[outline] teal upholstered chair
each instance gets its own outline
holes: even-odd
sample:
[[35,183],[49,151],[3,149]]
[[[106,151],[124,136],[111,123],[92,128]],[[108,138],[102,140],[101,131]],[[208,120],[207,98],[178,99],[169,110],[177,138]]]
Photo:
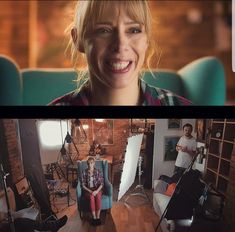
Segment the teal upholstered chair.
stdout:
[[18,65],[11,59],[5,56],[0,55],[0,105],[21,105],[23,104],[22,97],[22,78],[19,69]]
[[[106,210],[111,209],[113,200],[113,190],[112,185],[109,180],[108,177],[108,162],[104,160],[96,160],[95,163],[95,168],[99,169],[101,172],[104,179],[104,184],[102,198],[101,210]],[[90,212],[90,208],[89,201],[86,200],[88,199],[84,199],[84,194],[83,196],[81,185],[81,181],[82,171],[84,171],[87,167],[87,162],[85,161],[82,161],[78,162],[78,182],[76,190],[77,196],[77,206],[80,216],[81,219],[85,218],[84,217],[85,213]]]
[[[20,70],[14,61],[4,56],[0,56],[0,105],[45,105],[57,97],[73,90],[77,87],[76,74],[72,69],[26,69]],[[167,89],[192,101],[194,105],[224,105],[226,96],[224,67],[216,57],[205,57],[196,60],[190,63],[178,71],[168,70],[153,70],[154,78],[148,70],[144,74],[143,78],[147,83],[158,87]]]

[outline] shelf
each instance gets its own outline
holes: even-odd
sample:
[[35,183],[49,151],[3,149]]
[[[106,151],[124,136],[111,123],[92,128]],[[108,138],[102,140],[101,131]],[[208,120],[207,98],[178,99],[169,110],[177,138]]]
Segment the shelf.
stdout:
[[218,142],[222,141],[222,139],[214,138],[216,137],[211,137],[211,140],[218,141]]
[[207,169],[205,177],[205,179],[207,183],[212,183],[215,187],[216,185],[216,173],[215,173],[212,171],[208,169]]
[[224,123],[225,119],[213,119],[213,123]]
[[226,122],[225,131],[224,140],[225,140],[235,143],[235,124],[227,123]]
[[219,174],[219,177],[225,179],[227,181],[230,179],[228,178],[230,177]]
[[214,157],[219,158],[219,155],[214,154],[210,153],[208,153],[209,156],[213,156]]
[[226,122],[229,123],[233,124],[234,123],[235,125],[235,119],[227,119]]
[[211,133],[211,137],[213,138],[222,139],[223,135],[224,125],[223,123],[213,123],[212,126]]
[[211,125],[211,134],[209,140],[209,147],[207,152],[206,173],[205,179],[209,182],[213,184],[217,190],[223,194],[227,194],[228,189],[230,189],[234,182],[235,178],[235,168],[233,168],[233,159],[235,167],[235,119],[213,119]]
[[221,147],[222,141],[212,140],[210,140],[209,149],[209,153],[210,153],[220,156],[221,151]]
[[218,181],[217,189],[223,193],[225,193],[228,185],[228,181],[223,178],[219,176]]
[[223,144],[221,156],[222,157],[220,158],[231,159],[233,148],[234,145],[231,143],[229,143],[225,141],[224,140]]
[[228,178],[230,169],[230,162],[223,160],[221,160],[219,170],[219,174]]
[[219,158],[214,156],[208,156],[207,167],[211,169],[216,171],[218,168],[219,162]]
[[235,142],[227,140],[222,141],[228,143],[232,144],[235,144]]
[[231,161],[232,160],[221,157],[221,161],[222,160],[226,161],[230,163]]
[[213,169],[208,167],[207,170],[210,170],[208,171],[212,172],[217,175],[217,170]]

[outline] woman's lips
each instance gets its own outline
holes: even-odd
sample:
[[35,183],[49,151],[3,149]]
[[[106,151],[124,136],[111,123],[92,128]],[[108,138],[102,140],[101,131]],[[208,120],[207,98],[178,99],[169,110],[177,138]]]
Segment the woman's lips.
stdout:
[[106,63],[109,70],[115,73],[125,73],[129,71],[132,63],[132,61],[110,61],[106,62]]

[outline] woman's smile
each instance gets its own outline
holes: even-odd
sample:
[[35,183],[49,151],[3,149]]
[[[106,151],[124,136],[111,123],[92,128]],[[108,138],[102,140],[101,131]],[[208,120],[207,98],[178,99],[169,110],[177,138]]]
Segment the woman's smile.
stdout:
[[105,64],[107,65],[107,69],[112,72],[117,74],[120,73],[120,74],[129,72],[130,68],[131,70],[132,61],[107,61]]

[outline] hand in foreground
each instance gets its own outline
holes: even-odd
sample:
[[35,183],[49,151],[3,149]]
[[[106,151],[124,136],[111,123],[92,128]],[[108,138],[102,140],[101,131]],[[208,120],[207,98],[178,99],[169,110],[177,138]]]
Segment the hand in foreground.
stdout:
[[188,151],[187,147],[181,147],[181,151],[183,152],[187,152]]

